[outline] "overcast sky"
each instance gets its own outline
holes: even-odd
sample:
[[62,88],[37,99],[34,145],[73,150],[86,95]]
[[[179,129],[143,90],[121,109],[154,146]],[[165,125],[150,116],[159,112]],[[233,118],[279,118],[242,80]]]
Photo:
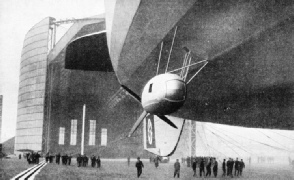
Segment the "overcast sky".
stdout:
[[5,141],[15,135],[16,122],[17,116],[17,105],[19,81],[19,73],[21,54],[24,39],[25,35],[30,28],[43,19],[48,16],[53,17],[57,20],[75,18],[83,18],[104,13],[104,0],[1,0],[0,3],[0,92],[4,97],[3,105],[1,141]]

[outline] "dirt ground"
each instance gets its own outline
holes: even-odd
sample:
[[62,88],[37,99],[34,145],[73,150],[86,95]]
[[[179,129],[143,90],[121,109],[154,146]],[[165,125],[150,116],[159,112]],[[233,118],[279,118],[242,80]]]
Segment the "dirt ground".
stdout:
[[[46,165],[36,177],[35,180],[67,179],[74,180],[111,179],[137,179],[136,173],[135,162],[131,162],[129,167],[125,161],[102,161],[102,165],[101,169],[89,167],[77,167],[75,158],[71,166],[59,165],[54,163]],[[242,177],[221,177],[222,174],[220,166],[217,178],[212,177],[207,179],[251,179],[266,180],[270,179],[281,180],[294,180],[294,169],[285,164],[266,164],[264,165],[256,164],[249,166],[244,169]],[[173,178],[173,163],[163,164],[162,162],[156,170],[154,163],[144,162],[144,168],[140,179],[152,179],[156,180],[171,179]],[[10,159],[3,159],[0,163],[0,179],[10,179],[22,171],[32,166],[27,164],[26,160]],[[182,164],[181,166],[180,179],[205,179],[199,177],[199,169],[197,169],[197,177],[192,177],[193,173],[191,168],[189,168]]]

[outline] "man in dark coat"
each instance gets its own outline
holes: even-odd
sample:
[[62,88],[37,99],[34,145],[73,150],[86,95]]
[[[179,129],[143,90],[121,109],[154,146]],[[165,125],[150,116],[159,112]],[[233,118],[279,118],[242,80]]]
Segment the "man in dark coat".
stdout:
[[174,165],[174,177],[178,176],[179,179],[180,175],[180,166],[179,159],[176,159],[176,161]]
[[41,157],[39,153],[37,152],[35,156],[37,157],[35,157],[36,159],[36,164],[39,164],[39,158]]
[[235,170],[234,174],[235,176],[239,176],[239,163],[238,158],[236,158],[235,165]]
[[211,158],[206,166],[206,171],[207,169],[206,176],[206,177],[209,176],[210,178],[211,174],[211,166],[212,160]]
[[[127,161],[129,167],[130,165],[130,156],[128,156]],[[151,158],[151,157],[150,156],[150,158]]]
[[136,165],[135,165],[137,169],[137,177],[139,178],[142,173],[142,169],[144,166],[142,162],[141,160],[140,162],[140,157],[138,157],[137,160]]
[[82,160],[83,160],[80,153],[79,155],[78,153],[77,159],[77,163],[79,168],[82,164]]
[[88,156],[87,158],[86,153],[83,157],[83,165],[85,168],[88,164]]
[[193,176],[194,177],[196,177],[196,169],[197,165],[196,158],[193,158],[192,168],[194,173]]
[[200,177],[202,177],[202,173],[203,171],[203,176],[205,176],[205,172],[204,169],[205,167],[204,160],[202,157],[200,164]]
[[53,163],[54,155],[52,154],[50,154],[49,159],[50,163]]
[[96,160],[97,168],[100,168],[101,166],[101,160],[99,155]]
[[64,154],[62,157],[62,163],[63,165],[67,165],[67,158],[68,158],[67,154]]
[[94,167],[95,167],[96,163],[96,158],[93,154],[91,157],[91,166]]
[[218,161],[217,163],[216,158],[214,158],[213,171],[214,176],[217,177],[218,167]]
[[154,159],[155,167],[157,168],[159,166],[159,162],[160,160],[159,156],[156,156]]
[[226,176],[226,159],[224,159],[222,164],[222,168],[223,172],[222,177]]
[[69,166],[70,164],[71,166],[71,161],[72,155],[70,153],[67,160]]
[[59,152],[56,156],[56,163],[59,164],[60,164],[60,158],[61,156]]
[[241,159],[241,161],[239,163],[239,168],[240,176],[242,176],[243,167],[244,169],[245,167],[245,162],[244,164],[243,159]]
[[45,160],[48,164],[49,161],[49,156],[50,158],[49,153],[48,151],[45,156]]

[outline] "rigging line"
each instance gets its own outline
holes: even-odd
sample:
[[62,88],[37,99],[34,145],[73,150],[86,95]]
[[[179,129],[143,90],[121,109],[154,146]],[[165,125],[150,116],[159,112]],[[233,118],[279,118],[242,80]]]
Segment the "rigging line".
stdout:
[[240,156],[237,152],[226,143],[223,139],[224,138],[222,138],[218,136],[213,132],[212,131],[210,132],[222,141],[232,150],[239,156]]
[[219,153],[220,154],[221,154],[225,157],[226,157],[228,156],[224,154],[212,147],[213,146],[207,145],[210,147],[215,151]]
[[[243,149],[241,144],[232,138],[225,134],[214,128],[213,129],[210,125],[210,129],[211,127],[212,129],[217,131],[221,134],[226,136],[228,138],[234,141],[235,142],[237,143],[235,144],[234,145],[242,149],[248,153],[250,154],[254,154],[251,152],[246,151],[248,150]],[[239,146],[235,145],[238,144],[239,144]],[[232,142],[232,144],[233,144],[233,143]],[[243,145],[243,147],[244,147],[244,146]]]
[[207,138],[206,137],[205,131],[203,125],[203,123],[201,123],[201,125],[203,132],[206,142],[208,142]]
[[209,144],[204,143],[204,142],[201,135],[200,134],[198,130],[197,131],[197,132],[199,136],[202,143],[207,151],[208,152],[209,152],[208,145]]
[[201,63],[208,62],[206,59],[204,60],[202,60],[191,64],[177,69],[172,70],[166,73],[171,73],[185,68],[196,65]]
[[294,139],[286,136],[273,131],[271,131],[279,135],[287,138],[291,140],[294,140]]
[[[185,55],[182,67],[186,66],[187,62],[187,60],[189,56],[190,51],[186,53],[185,54]],[[183,75],[185,69],[184,67],[180,73],[180,76],[182,79]]]
[[170,58],[173,46],[176,34],[177,30],[177,26],[176,26],[173,39],[171,47],[169,54],[168,60],[165,72],[166,73],[168,69]]
[[[227,140],[223,137],[222,137],[218,134],[217,134],[214,132],[208,129],[210,131],[215,135],[219,136],[221,138],[227,142],[231,144],[244,151],[248,153],[249,154],[253,154],[249,152],[243,148],[233,143],[228,140]],[[229,138],[232,140],[234,139]]]
[[236,134],[228,131],[225,132],[228,132],[237,136],[241,137],[245,139],[247,139],[254,142],[267,146],[272,148],[286,151],[290,151],[282,148],[281,148],[266,144],[267,143],[263,143],[252,139]]
[[[185,79],[184,78],[185,82],[189,71],[190,66],[187,66],[189,67],[186,68],[185,77],[184,75]],[[191,63],[192,57],[190,55],[189,59],[189,63],[188,64],[190,65]]]
[[[278,144],[288,150],[288,147],[285,146],[279,143],[267,135],[261,131],[257,129],[254,129],[257,131],[261,133],[269,139],[270,139],[274,142]],[[290,151],[290,150],[289,149],[289,151]]]
[[161,47],[159,55],[158,63],[156,75],[158,75],[160,62],[161,58],[161,56],[163,45],[163,40],[161,43]]
[[187,83],[188,85],[189,83],[201,70],[207,65],[208,61],[206,61],[202,67],[193,75]]

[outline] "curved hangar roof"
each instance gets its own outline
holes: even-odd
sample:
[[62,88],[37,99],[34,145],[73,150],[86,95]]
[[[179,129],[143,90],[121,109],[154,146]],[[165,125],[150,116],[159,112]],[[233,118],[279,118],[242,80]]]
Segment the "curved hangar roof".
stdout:
[[94,71],[100,71],[113,72],[112,64],[111,63],[107,43],[106,30],[102,30],[97,32],[78,37],[70,42],[66,48],[65,65],[65,69],[74,69]]

